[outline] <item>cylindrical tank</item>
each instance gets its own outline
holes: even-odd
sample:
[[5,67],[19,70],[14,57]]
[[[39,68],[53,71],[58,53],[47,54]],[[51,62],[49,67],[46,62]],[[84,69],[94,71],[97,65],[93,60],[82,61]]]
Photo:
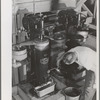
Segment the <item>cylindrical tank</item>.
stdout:
[[33,47],[32,48],[32,53],[31,57],[32,55],[31,59],[32,57],[31,62],[31,68],[34,73],[37,85],[41,85],[43,83],[47,81],[47,72],[49,64],[49,53],[50,55],[49,48],[49,39],[45,38],[40,39],[42,38],[37,38],[33,41],[35,42],[35,46]]
[[[26,64],[28,64],[27,57],[27,49],[25,47],[21,47],[17,48],[18,47],[13,47],[12,56],[14,62],[13,63],[13,70],[16,68],[18,71],[17,70],[18,76],[17,75],[16,73],[16,77],[18,77],[19,83],[20,82],[26,81],[28,76],[27,77],[28,70],[26,70],[30,67]],[[18,65],[18,63],[19,63],[19,64]],[[15,73],[14,72],[14,74],[15,74]],[[14,78],[14,75],[13,76]]]

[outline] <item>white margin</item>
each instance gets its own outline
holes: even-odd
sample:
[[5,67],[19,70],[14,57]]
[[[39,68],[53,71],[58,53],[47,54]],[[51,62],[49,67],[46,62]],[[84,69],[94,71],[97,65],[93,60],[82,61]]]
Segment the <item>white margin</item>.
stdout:
[[99,23],[99,0],[97,0],[97,100],[99,100],[99,69],[100,71],[99,66],[99,62],[100,64],[99,59],[99,26],[100,28]]

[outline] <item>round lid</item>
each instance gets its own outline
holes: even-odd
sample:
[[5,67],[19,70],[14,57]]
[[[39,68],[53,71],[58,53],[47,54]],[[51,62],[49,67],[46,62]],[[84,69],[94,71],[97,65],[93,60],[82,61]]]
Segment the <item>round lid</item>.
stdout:
[[64,34],[63,34],[59,32],[58,32],[54,35],[54,39],[57,40],[61,40],[65,39],[65,38]]
[[37,38],[33,41],[36,43],[36,46],[45,46],[49,44],[49,39],[43,37],[41,40],[41,38]]
[[15,46],[11,49],[13,49],[13,51],[21,51],[26,49],[26,48],[22,46],[20,47]]
[[16,46],[11,49],[13,49],[12,52],[13,55],[21,55],[27,53],[27,52],[26,48],[22,46],[23,47],[16,47]]

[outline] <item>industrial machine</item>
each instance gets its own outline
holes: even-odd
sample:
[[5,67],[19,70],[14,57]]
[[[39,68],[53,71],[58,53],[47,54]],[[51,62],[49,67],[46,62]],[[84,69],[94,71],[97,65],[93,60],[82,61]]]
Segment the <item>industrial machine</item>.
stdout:
[[[81,23],[79,14],[78,14],[72,9],[67,9],[69,10],[65,10],[57,11],[47,12],[32,14],[27,14],[29,13],[24,14],[24,16],[22,20],[23,26],[23,27],[27,33],[28,38],[29,40],[22,43],[20,43],[16,45],[18,48],[22,46],[26,47],[27,49],[28,56],[27,57],[31,59],[30,61],[31,65],[30,70],[31,70],[31,74],[30,74],[32,82],[33,88],[34,86],[34,91],[36,92],[39,97],[41,97],[45,95],[54,91],[55,85],[54,81],[53,80],[48,73],[48,70],[50,70],[54,68],[56,69],[57,68],[56,63],[58,54],[62,52],[64,52],[68,50],[68,48],[66,44],[70,39],[69,36],[72,35],[77,35],[77,30],[80,25],[80,21]],[[83,27],[83,20],[81,26]],[[14,55],[15,59],[17,58]]]

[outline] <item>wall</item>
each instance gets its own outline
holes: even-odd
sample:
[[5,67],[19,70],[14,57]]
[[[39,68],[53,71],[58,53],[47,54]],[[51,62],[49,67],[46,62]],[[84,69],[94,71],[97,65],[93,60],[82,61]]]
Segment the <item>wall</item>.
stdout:
[[77,0],[59,0],[59,3],[65,3],[67,7],[70,7],[75,8],[76,6]]

